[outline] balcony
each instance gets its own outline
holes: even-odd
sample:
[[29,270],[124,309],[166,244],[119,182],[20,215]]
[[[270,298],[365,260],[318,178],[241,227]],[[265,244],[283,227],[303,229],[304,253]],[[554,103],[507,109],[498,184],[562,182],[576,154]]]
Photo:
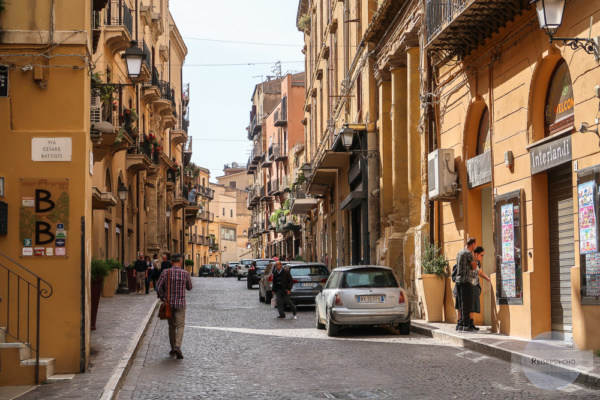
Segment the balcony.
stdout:
[[262,188],[258,185],[254,185],[250,187],[250,192],[248,196],[251,205],[254,205],[258,203],[260,199],[260,188]]
[[107,5],[104,23],[104,38],[107,45],[110,49],[113,55],[124,50],[129,47],[132,39],[133,25],[133,16],[131,11],[125,3],[125,0],[111,0]]
[[247,174],[250,175],[254,174],[254,173],[257,169],[257,168],[256,164],[253,164],[253,157],[254,156],[250,155],[247,164]]
[[254,143],[252,152],[251,157],[251,163],[252,165],[256,165],[258,164],[263,153],[262,146],[262,142],[260,141],[255,141]]
[[110,207],[116,206],[118,202],[117,198],[110,192],[103,192],[98,189],[95,185],[92,189],[92,208],[95,210],[110,210]]
[[309,214],[318,204],[318,200],[314,198],[308,197],[306,190],[306,184],[296,185],[291,193],[290,202],[290,214]]
[[160,99],[161,94],[159,88],[159,75],[158,71],[156,67],[152,67],[151,78],[149,82],[144,83],[142,90],[142,99],[145,104],[150,104]]
[[281,102],[281,104],[280,108],[275,111],[274,118],[274,125],[278,127],[279,127],[287,125],[287,96],[284,96]]
[[267,188],[263,186],[261,186],[260,189],[260,201],[268,201],[271,199],[267,191]]
[[203,211],[205,212],[198,212],[197,214],[197,218],[203,221],[209,222],[213,222],[214,220],[214,213],[212,213],[208,211]]
[[288,215],[279,218],[277,225],[276,231],[279,233],[284,233],[295,230],[300,230],[301,226],[296,216],[294,215]]
[[214,195],[215,191],[214,190],[204,186],[199,186],[198,191],[199,195],[206,198],[210,200],[214,199]]
[[262,128],[262,122],[260,118],[259,119],[257,115],[254,115],[251,119],[250,125],[248,131],[248,140],[252,140],[257,133],[261,132]]
[[178,145],[186,143],[188,139],[188,137],[187,133],[185,129],[183,129],[183,117],[180,115],[177,121],[177,123],[171,131],[171,142],[176,145]]
[[269,195],[275,195],[279,194],[279,183],[278,179],[273,179],[269,181],[267,187],[267,191]]
[[285,192],[289,192],[288,177],[286,176],[284,176],[280,179],[279,184],[279,192],[281,193]]
[[132,174],[135,174],[140,171],[144,170],[148,170],[152,164],[151,160],[147,154],[145,154],[141,147],[136,146],[129,149],[126,156],[126,161],[127,171]]
[[267,152],[263,154],[261,168],[268,168],[272,165],[273,161],[272,154],[272,146],[270,146]]
[[275,144],[273,145],[272,156],[275,162],[276,161],[285,161],[287,158],[287,152],[284,146],[283,146],[279,144]]
[[484,44],[485,40],[489,38],[502,27],[512,20],[524,10],[529,9],[529,0],[426,0],[426,49],[436,51],[444,57],[453,57],[464,58],[474,49]]

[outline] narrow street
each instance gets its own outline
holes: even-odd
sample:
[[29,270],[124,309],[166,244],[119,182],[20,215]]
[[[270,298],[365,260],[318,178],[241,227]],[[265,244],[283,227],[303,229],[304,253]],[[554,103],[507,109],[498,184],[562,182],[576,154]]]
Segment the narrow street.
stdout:
[[186,327],[182,349],[185,357],[182,361],[169,356],[167,323],[154,318],[145,336],[118,398],[122,400],[137,399],[353,399],[543,399],[594,398],[598,393],[578,385],[571,385],[561,391],[546,391],[531,384],[521,371],[512,368],[510,363],[461,348],[443,344],[433,339],[412,333],[408,336],[401,336],[386,328],[344,330],[338,338],[329,338],[325,332],[314,328],[314,308],[302,308],[295,319],[277,320],[274,308],[258,302],[258,289],[248,290],[245,282],[230,278],[193,278],[194,289],[187,296]]

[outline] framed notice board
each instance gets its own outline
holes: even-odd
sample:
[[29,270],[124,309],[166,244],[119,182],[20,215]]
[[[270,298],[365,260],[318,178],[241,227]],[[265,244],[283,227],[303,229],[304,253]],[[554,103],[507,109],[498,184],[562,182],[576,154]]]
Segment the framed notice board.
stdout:
[[582,304],[600,304],[600,235],[598,219],[599,215],[600,196],[599,192],[600,176],[600,165],[579,171],[577,178],[577,200],[578,222],[579,242],[581,294]]
[[506,304],[523,305],[522,265],[523,261],[522,254],[524,246],[523,217],[524,195],[522,189],[495,197],[494,202],[495,228],[494,236],[496,251],[495,257],[496,261],[496,300],[497,304]]

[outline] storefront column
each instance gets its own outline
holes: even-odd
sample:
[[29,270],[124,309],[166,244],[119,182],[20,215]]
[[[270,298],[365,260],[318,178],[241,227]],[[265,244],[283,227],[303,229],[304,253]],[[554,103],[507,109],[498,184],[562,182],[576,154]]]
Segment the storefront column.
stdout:
[[407,77],[408,81],[407,106],[407,148],[406,157],[408,160],[407,166],[408,180],[407,184],[409,197],[409,226],[414,227],[418,226],[421,221],[421,195],[422,191],[421,184],[421,138],[418,130],[421,113],[420,106],[420,80],[419,61],[420,53],[419,48],[415,48],[408,49],[407,56],[407,64],[408,70]]
[[390,75],[385,76],[381,71],[380,80],[378,81],[379,97],[379,114],[378,127],[379,131],[380,171],[380,195],[381,217],[384,222],[393,211],[393,183],[392,179],[393,165],[392,135],[391,106],[391,86]]
[[394,232],[401,232],[406,229],[408,212],[408,194],[407,165],[408,150],[407,143],[407,68],[404,66],[395,66],[390,69],[391,73],[392,102],[391,109],[392,143],[392,161],[393,165],[392,174],[393,206],[393,211],[395,215],[392,222]]

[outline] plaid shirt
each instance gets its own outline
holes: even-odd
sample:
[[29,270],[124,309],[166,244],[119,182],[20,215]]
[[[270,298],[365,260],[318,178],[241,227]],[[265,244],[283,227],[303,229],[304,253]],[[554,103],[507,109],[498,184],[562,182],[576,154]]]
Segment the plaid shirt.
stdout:
[[166,293],[168,285],[167,279],[170,279],[169,296],[168,303],[174,308],[182,309],[186,307],[185,294],[185,290],[192,290],[192,284],[190,274],[186,271],[174,265],[173,267],[163,272],[160,277],[157,285],[158,291],[158,297],[165,302]]

